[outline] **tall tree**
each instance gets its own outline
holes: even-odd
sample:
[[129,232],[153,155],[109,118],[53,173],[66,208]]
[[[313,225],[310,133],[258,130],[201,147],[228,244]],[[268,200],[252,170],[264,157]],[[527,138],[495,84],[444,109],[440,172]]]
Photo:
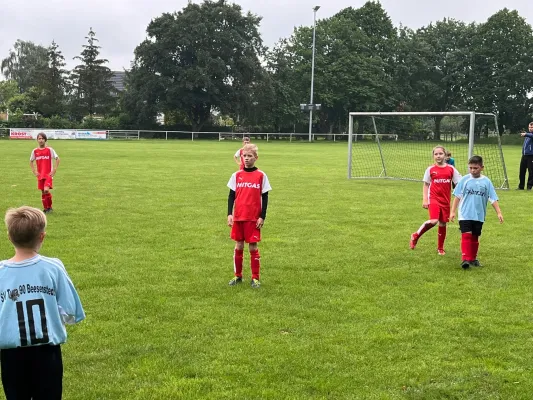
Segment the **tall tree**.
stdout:
[[68,89],[66,79],[67,70],[64,69],[65,65],[65,59],[54,40],[48,49],[48,67],[42,72],[41,94],[37,105],[40,112],[43,116],[47,117],[55,115],[62,115],[65,110],[65,96]]
[[42,71],[47,67],[48,59],[47,49],[43,46],[37,45],[30,41],[17,40],[10,51],[9,56],[2,60],[0,66],[2,73],[7,79],[16,81],[21,92],[22,93],[34,86],[39,86],[41,82]]
[[515,11],[511,11],[505,8],[491,16],[486,22],[480,25],[474,38],[472,50],[469,54],[469,60],[471,67],[468,76],[469,105],[480,111],[498,113],[500,133],[505,127],[514,131],[518,131],[526,126],[533,110],[530,94],[533,90],[533,33],[531,25]]
[[108,60],[99,58],[101,46],[98,45],[98,40],[94,31],[90,28],[87,38],[87,44],[83,45],[83,49],[80,56],[73,58],[80,60],[81,64],[77,65],[73,71],[71,78],[73,86],[73,113],[79,118],[84,116],[97,114],[104,115],[108,114],[117,100],[114,95],[115,90],[111,82],[112,72],[106,65]]
[[[446,19],[420,29],[413,35],[411,45],[403,48],[411,52],[415,51],[422,57],[402,55],[407,60],[415,58],[416,63],[407,71],[413,90],[409,99],[409,106],[416,111],[424,111],[445,112],[464,107],[466,94],[466,75],[469,68],[468,61],[468,54],[471,50],[471,44],[476,28],[474,24],[469,25],[452,19]],[[435,139],[440,139],[440,128],[443,117],[435,117]]]
[[148,38],[136,48],[134,66],[139,71],[153,76],[144,77],[139,74],[136,79],[144,80],[158,90],[157,101],[161,112],[181,111],[186,113],[195,130],[199,130],[211,117],[212,111],[217,110],[226,114],[237,115],[244,112],[249,105],[252,91],[261,69],[259,57],[263,54],[264,50],[258,29],[260,18],[250,13],[244,15],[239,5],[229,4],[224,0],[212,1],[206,0],[200,4],[190,2],[183,10],[172,14],[166,13],[152,21],[147,28]]

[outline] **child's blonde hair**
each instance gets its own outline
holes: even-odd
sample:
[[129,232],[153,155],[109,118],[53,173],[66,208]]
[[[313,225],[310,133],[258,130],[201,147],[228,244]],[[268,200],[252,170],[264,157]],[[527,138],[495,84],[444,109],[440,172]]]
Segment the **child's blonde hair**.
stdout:
[[443,150],[444,154],[447,154],[447,152],[445,148],[443,147],[445,146],[439,145],[437,146],[435,146],[432,151],[432,154],[434,154],[436,149],[440,149],[439,148]]
[[251,152],[253,153],[255,158],[257,159],[258,157],[258,149],[257,145],[249,143],[243,146],[242,151],[243,153],[247,151]]
[[39,209],[27,206],[23,206],[18,208],[11,208],[7,210],[5,217],[5,222],[8,232],[9,237],[14,246],[18,248],[34,248],[38,243],[40,234],[44,232],[47,224],[46,215]]

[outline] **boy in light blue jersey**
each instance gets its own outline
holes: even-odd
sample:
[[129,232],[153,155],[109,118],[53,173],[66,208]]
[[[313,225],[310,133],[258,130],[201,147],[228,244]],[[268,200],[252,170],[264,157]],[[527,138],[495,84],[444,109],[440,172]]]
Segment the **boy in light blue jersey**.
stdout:
[[482,266],[477,259],[479,244],[479,238],[486,215],[487,209],[487,203],[490,201],[497,214],[500,223],[503,223],[503,217],[498,202],[498,198],[493,185],[489,178],[480,174],[484,168],[482,156],[474,156],[469,159],[469,170],[470,174],[463,177],[458,183],[453,193],[455,197],[452,206],[450,217],[451,221],[454,221],[457,209],[459,206],[459,223],[462,236],[461,243],[462,257],[462,261],[461,265],[463,269],[467,269],[471,266]]
[[45,257],[38,254],[45,236],[46,217],[42,211],[31,207],[21,207],[7,210],[5,218],[9,238],[15,249],[15,254],[10,260],[0,261],[0,358],[2,382],[6,400],[35,399],[60,400],[62,395],[63,368],[60,345],[66,341],[67,336],[65,325],[82,321],[85,316],[79,297],[62,263],[59,259]]

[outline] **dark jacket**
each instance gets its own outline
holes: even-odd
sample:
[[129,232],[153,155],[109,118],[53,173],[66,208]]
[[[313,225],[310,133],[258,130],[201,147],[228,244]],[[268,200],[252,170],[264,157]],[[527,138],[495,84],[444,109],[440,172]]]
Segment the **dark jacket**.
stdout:
[[529,156],[533,155],[533,133],[528,132],[524,138],[525,138],[523,145],[522,154],[523,155],[529,155]]

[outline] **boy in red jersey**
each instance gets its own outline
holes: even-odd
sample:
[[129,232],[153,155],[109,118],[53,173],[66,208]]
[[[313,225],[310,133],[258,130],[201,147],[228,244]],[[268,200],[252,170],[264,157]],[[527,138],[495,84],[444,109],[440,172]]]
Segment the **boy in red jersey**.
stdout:
[[452,183],[457,184],[461,177],[458,171],[452,166],[446,163],[446,150],[441,146],[436,146],[433,150],[434,165],[427,168],[423,179],[424,183],[423,190],[423,208],[428,209],[429,213],[429,220],[423,223],[417,232],[412,234],[410,240],[410,248],[414,250],[420,237],[426,232],[438,224],[438,244],[437,251],[439,255],[445,255],[444,244],[446,236],[446,225],[449,221],[450,213],[450,204]]
[[[39,147],[34,149],[31,154],[30,161],[30,166],[34,175],[38,178],[38,188],[42,193],[42,202],[45,214],[52,211],[52,195],[50,191],[53,187],[53,177],[55,174],[59,165],[60,160],[58,154],[50,147],[46,147],[47,135],[41,132],[37,136],[37,140]],[[34,165],[34,160],[36,164],[36,169]]]
[[228,226],[232,227],[231,237],[236,243],[234,251],[234,277],[228,284],[232,286],[242,283],[242,278],[244,243],[249,243],[249,249],[251,260],[251,268],[252,276],[251,284],[252,288],[260,288],[260,257],[257,244],[261,239],[261,232],[266,216],[268,201],[268,192],[272,189],[267,176],[264,172],[255,167],[255,163],[258,157],[257,145],[247,144],[242,147],[242,155],[244,162],[244,168],[234,173],[231,177],[227,185],[230,189],[228,200],[228,216],[227,220]]
[[235,162],[239,165],[239,169],[242,170],[244,167],[244,160],[242,155],[243,149],[245,145],[250,143],[250,138],[248,137],[243,137],[243,142],[242,140],[243,147],[241,148],[235,153],[234,158]]

